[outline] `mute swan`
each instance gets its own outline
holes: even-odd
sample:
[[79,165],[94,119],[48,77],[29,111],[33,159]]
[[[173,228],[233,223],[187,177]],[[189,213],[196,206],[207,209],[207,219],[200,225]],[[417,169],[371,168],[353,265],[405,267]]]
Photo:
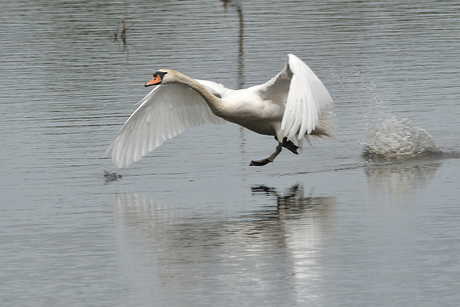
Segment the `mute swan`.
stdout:
[[333,111],[333,100],[324,85],[309,67],[295,55],[289,54],[287,63],[280,73],[264,84],[238,90],[227,89],[223,85],[211,81],[197,80],[171,69],[162,69],[155,73],[153,79],[144,86],[159,85],[140,101],[140,105],[125,123],[107,150],[106,154],[112,149],[112,160],[117,168],[128,166],[159,146],[166,140],[175,136],[192,127],[209,123],[220,124],[229,121],[261,134],[274,136],[278,143],[275,152],[265,159],[252,161],[250,165],[261,166],[273,161],[284,147],[297,155],[297,149],[304,137],[309,141],[308,135],[318,138],[334,138]]

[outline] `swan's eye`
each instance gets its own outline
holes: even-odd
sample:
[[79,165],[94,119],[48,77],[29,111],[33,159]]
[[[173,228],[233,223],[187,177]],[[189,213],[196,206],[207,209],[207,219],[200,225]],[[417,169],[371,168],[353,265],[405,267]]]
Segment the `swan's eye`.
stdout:
[[160,76],[158,77],[163,78],[165,74],[166,76],[167,72],[157,71],[159,72],[155,72],[153,75],[153,77],[157,77]]

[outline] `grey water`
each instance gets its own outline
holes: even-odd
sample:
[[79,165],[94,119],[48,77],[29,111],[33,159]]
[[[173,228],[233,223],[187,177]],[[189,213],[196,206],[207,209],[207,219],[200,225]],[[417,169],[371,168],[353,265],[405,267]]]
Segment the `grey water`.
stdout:
[[[0,278],[0,306],[431,306],[457,306],[460,299],[460,124],[459,3],[452,1],[50,1],[19,0],[2,3],[0,35]],[[284,150],[274,163],[260,168],[248,167],[250,160],[266,158],[277,145],[272,138],[258,135],[232,124],[198,127],[179,135],[128,168],[116,169],[103,153],[137,103],[149,90],[142,86],[158,68],[171,67],[198,79],[218,81],[231,89],[265,83],[283,68],[288,53],[295,53],[315,71],[334,97],[338,138],[306,145],[298,157]],[[441,155],[418,154],[408,159],[389,159],[376,164],[362,156],[364,146],[375,143],[393,153],[415,146],[410,133],[421,131],[416,146],[437,146]],[[409,124],[401,128],[392,125],[390,118]],[[128,28],[122,40],[122,19]],[[377,128],[391,133],[375,133]]]

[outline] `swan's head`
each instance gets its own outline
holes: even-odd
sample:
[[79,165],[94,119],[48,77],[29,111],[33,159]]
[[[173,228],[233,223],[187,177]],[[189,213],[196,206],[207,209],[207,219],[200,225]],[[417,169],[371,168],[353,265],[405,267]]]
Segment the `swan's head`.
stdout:
[[153,79],[146,83],[145,86],[146,87],[154,85],[157,85],[161,83],[166,83],[171,80],[174,74],[174,71],[169,69],[161,69],[153,74]]

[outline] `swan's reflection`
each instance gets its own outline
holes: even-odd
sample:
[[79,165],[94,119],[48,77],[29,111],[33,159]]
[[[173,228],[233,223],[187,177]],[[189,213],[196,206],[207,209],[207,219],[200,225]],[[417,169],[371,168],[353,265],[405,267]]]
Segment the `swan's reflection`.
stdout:
[[331,212],[336,201],[335,197],[322,197],[304,196],[303,187],[296,184],[283,196],[274,188],[262,186],[252,188],[252,198],[261,201],[260,196],[267,196],[268,205],[259,211],[242,214],[238,217],[207,215],[205,211],[199,215],[188,210],[164,206],[142,196],[130,194],[116,194],[115,211],[121,226],[136,242],[140,249],[150,249],[148,262],[153,265],[161,280],[160,284],[166,287],[173,287],[176,292],[189,292],[192,287],[197,295],[221,295],[230,291],[236,297],[249,289],[264,295],[264,299],[272,298],[274,302],[296,303],[309,300],[319,295],[318,284],[322,270],[320,261],[321,243],[327,236],[331,229]]
[[282,247],[288,252],[289,264],[288,270],[293,276],[296,295],[300,298],[299,302],[316,300],[320,292],[315,289],[318,285],[318,280],[322,280],[322,271],[321,256],[322,252],[321,245],[332,231],[332,214],[336,201],[336,197],[312,197],[313,190],[306,197],[303,186],[295,185],[282,194],[274,188],[262,186],[252,187],[252,193],[265,195],[276,201],[276,208],[254,213],[253,216],[260,220],[266,233],[271,236],[275,232],[283,235],[273,238],[282,241]]
[[421,160],[417,161],[410,161],[402,163],[398,163],[376,166],[366,166],[364,170],[369,182],[372,191],[384,193],[388,194],[390,197],[395,198],[407,193],[413,192],[426,186],[434,177],[441,164],[439,161],[432,161]]

